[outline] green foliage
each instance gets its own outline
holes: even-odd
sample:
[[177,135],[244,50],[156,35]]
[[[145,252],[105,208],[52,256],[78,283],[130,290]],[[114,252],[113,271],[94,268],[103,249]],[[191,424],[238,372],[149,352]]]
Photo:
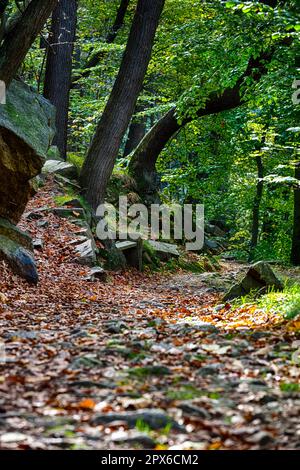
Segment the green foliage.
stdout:
[[[231,241],[230,252],[242,259],[249,258],[254,198],[258,179],[256,159],[260,155],[264,169],[264,188],[261,202],[258,245],[250,252],[253,259],[273,259],[288,260],[291,246],[293,215],[293,189],[299,185],[294,174],[295,165],[299,159],[299,106],[292,103],[292,84],[299,72],[294,59],[300,56],[299,37],[299,14],[296,1],[283,2],[275,9],[256,1],[220,0],[167,0],[157,33],[151,61],[138,103],[139,109],[133,119],[146,118],[147,131],[171,106],[176,106],[178,122],[183,122],[186,116],[196,118],[176,136],[163,151],[157,165],[162,181],[162,200],[205,204],[206,219],[224,218],[231,229]],[[68,159],[80,170],[99,118],[106,104],[119,68],[135,7],[136,1],[131,2],[125,22],[113,44],[106,44],[105,37],[110,32],[120,0],[87,0],[79,3],[77,40],[75,45],[74,74],[75,84],[71,91]],[[197,109],[204,107],[210,93],[221,94],[226,87],[233,86],[246,68],[250,57],[257,57],[272,46],[276,46],[275,52],[266,74],[256,83],[249,76],[242,87],[243,107],[197,120]],[[41,89],[45,51],[37,40],[26,59],[21,74],[28,82]],[[113,177],[108,192],[108,200],[115,203],[119,194],[136,193],[135,188],[127,189],[123,174],[129,159],[122,158],[127,135],[121,145]],[[97,66],[87,70],[86,64],[96,53],[102,56]],[[291,40],[288,48],[285,43]],[[47,26],[43,34],[47,35]]]
[[260,309],[266,312],[272,312],[277,313],[288,320],[291,320],[297,317],[300,313],[300,284],[296,283],[286,282],[283,292],[277,292],[271,291],[257,299],[253,295],[249,295],[234,301],[232,304],[237,307],[248,305],[256,305],[258,310]]

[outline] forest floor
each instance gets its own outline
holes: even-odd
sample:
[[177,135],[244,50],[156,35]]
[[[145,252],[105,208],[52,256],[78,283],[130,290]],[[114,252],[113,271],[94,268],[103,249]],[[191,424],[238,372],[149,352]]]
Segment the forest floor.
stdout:
[[[74,226],[69,222],[48,214],[49,227],[38,228],[36,221],[23,220],[21,225],[44,242],[44,249],[36,253],[41,280],[37,287],[30,286],[12,274],[1,263],[0,282],[0,337],[3,344],[0,368],[0,449],[111,449],[144,448],[169,449],[300,449],[300,423],[299,364],[300,332],[275,313],[269,314],[246,308],[233,308],[229,305],[219,306],[221,294],[233,281],[242,266],[235,263],[222,263],[222,271],[215,273],[191,274],[184,272],[172,274],[111,273],[107,283],[84,281],[88,269],[71,263]],[[53,203],[52,194],[46,189],[30,202],[29,210]]]

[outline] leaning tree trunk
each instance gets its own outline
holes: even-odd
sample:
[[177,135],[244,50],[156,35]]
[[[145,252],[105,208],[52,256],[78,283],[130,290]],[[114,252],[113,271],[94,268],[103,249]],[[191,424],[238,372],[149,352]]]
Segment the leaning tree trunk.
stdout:
[[264,173],[264,169],[261,154],[257,155],[256,154],[257,176],[258,178],[256,186],[256,192],[253,204],[252,219],[251,239],[250,244],[250,250],[249,261],[253,260],[253,251],[256,247],[258,242],[259,230],[259,224],[260,208],[263,194],[264,180],[263,182]]
[[[144,137],[146,133],[146,127],[147,119],[145,116],[139,117],[134,116],[131,123],[129,127],[128,136],[126,142],[123,156],[126,157],[132,153],[137,147]],[[139,113],[143,109],[137,105],[136,109],[136,113]]]
[[136,182],[139,194],[142,196],[145,201],[151,203],[157,200],[157,195],[159,183],[159,177],[156,171],[156,164],[158,157],[172,136],[181,128],[175,116],[175,108],[172,108],[169,112],[164,115],[151,129],[145,136],[140,143],[133,154],[128,169],[129,174],[133,177]]
[[72,70],[72,62],[77,20],[77,0],[60,0],[53,13],[51,31],[49,39],[49,46],[47,54],[47,58],[44,88],[44,96],[55,106],[57,111],[56,118],[56,124],[57,132],[53,142],[58,148],[62,158],[66,159],[67,149],[68,118],[69,104],[69,96],[71,84]]
[[6,83],[6,86],[9,86],[17,71],[21,65],[29,49],[43,27],[47,19],[56,5],[58,0],[36,0],[32,0],[19,19],[14,25],[12,29],[7,33],[0,48],[0,79]]
[[104,200],[107,186],[121,143],[133,114],[136,102],[141,89],[150,59],[156,31],[161,13],[164,5],[164,0],[139,0],[127,44],[118,75],[109,99],[99,123],[81,173],[81,184],[87,200],[95,211]]
[[[133,154],[129,167],[129,173],[136,181],[141,193],[141,197],[145,195],[146,199],[157,199],[157,186],[158,176],[155,169],[156,163],[159,156],[162,151],[173,136],[196,117],[190,116],[186,118],[179,123],[177,119],[177,108],[173,107],[150,129]],[[263,53],[257,58],[250,58],[246,69],[233,87],[225,89],[221,95],[214,93],[210,95],[204,108],[200,108],[197,113],[197,119],[206,116],[233,109],[242,105],[243,101],[240,92],[242,86],[246,78],[250,76],[256,81],[259,81],[262,76],[267,73],[267,65],[271,60],[276,49],[272,47],[270,50]],[[146,190],[146,194],[142,193]]]
[[[292,265],[300,266],[300,187],[296,187],[294,190],[294,211],[293,234],[292,243],[291,260]],[[300,162],[298,162],[295,169],[295,178],[300,182]]]

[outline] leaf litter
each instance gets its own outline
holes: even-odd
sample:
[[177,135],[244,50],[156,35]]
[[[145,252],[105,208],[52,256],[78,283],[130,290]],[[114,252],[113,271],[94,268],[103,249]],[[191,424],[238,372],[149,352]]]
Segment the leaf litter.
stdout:
[[[2,262],[0,277],[0,336],[2,343],[0,362],[0,449],[111,449],[144,448],[167,449],[300,449],[300,392],[299,379],[300,321],[287,322],[277,313],[267,313],[252,306],[234,308],[229,305],[220,305],[220,290],[207,287],[205,274],[169,274],[128,272],[110,273],[107,283],[85,281],[88,269],[73,263],[74,255],[73,241],[78,228],[68,221],[49,213],[42,215],[47,224],[23,218],[21,227],[28,230],[32,236],[43,240],[43,249],[35,252],[41,280],[37,287],[32,287],[10,273]],[[30,203],[28,211],[38,210],[42,207],[54,207],[55,188],[49,182]],[[235,263],[223,263],[222,270],[215,276],[232,279],[238,267]]]

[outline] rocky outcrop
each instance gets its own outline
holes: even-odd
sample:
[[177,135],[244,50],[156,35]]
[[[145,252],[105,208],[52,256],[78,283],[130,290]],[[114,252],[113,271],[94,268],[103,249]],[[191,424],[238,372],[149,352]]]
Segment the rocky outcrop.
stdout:
[[55,120],[55,112],[53,106],[41,96],[31,90],[31,88],[21,82],[13,81],[7,93],[7,104],[0,106],[0,216],[14,223],[19,221],[29,199],[34,193],[32,179],[40,173],[48,150],[55,132],[54,124]]
[[153,240],[149,240],[148,243],[155,252],[159,259],[163,261],[167,261],[172,258],[178,258],[180,254],[179,253],[177,247],[177,245],[168,243],[155,241]]
[[251,266],[248,271],[244,278],[238,283],[232,286],[230,290],[226,293],[223,299],[225,301],[244,296],[252,292],[256,292],[258,296],[261,295],[272,289],[276,291],[281,291],[283,288],[283,284],[276,276],[269,264],[265,262],[261,261]]
[[53,138],[55,130],[55,114],[54,107],[46,100],[21,81],[13,81],[7,93],[6,104],[0,106],[0,218],[1,222],[0,233],[0,259],[4,259],[10,265],[14,272],[31,282],[37,283],[37,274],[33,256],[31,252],[32,248],[30,237],[16,228],[14,224],[18,223],[31,196],[35,193],[32,179],[40,173],[48,150]]

